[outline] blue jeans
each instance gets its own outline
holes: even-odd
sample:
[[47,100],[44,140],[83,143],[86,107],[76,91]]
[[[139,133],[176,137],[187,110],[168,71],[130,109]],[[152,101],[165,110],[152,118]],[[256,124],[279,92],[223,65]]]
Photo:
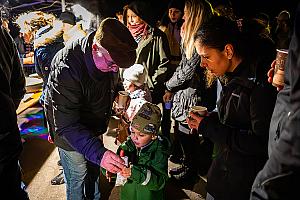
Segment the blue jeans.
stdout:
[[66,189],[67,200],[100,200],[100,192],[99,188],[100,178],[99,180],[100,172],[100,167],[86,160],[83,155],[75,151],[67,151],[58,147],[60,157],[64,172],[65,179]]

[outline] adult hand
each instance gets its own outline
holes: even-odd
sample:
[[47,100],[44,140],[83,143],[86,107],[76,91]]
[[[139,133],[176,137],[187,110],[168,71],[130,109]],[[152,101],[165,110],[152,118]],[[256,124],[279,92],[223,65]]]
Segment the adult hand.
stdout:
[[107,150],[104,154],[100,163],[100,166],[107,170],[108,171],[113,173],[117,173],[121,171],[125,166],[124,160],[120,158],[120,157],[111,151],[109,150]]
[[186,120],[190,129],[194,129],[198,130],[198,128],[201,122],[204,118],[205,117],[200,117],[200,116],[192,112],[189,113],[190,117],[189,116]]
[[[276,60],[274,60],[271,65],[271,67],[268,72],[267,74],[268,78],[268,82],[272,84],[273,80],[274,72],[275,68]],[[281,91],[279,90],[283,89],[283,86],[279,86],[278,88],[277,86],[277,91]]]
[[164,96],[163,97],[163,101],[166,102],[171,101],[173,96],[173,93],[169,91],[166,90]]

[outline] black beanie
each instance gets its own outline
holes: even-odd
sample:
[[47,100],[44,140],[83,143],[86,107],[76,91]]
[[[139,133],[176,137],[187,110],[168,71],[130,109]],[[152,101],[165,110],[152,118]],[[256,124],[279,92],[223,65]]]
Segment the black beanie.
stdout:
[[59,18],[62,22],[67,23],[73,25],[77,24],[76,23],[76,18],[74,14],[72,12],[68,11],[63,11],[65,12],[62,12]]
[[152,2],[153,1],[144,1],[138,0],[140,1],[135,1],[131,2],[128,6],[128,9],[132,10],[138,16],[149,25],[152,27],[154,27],[156,26],[157,18],[157,12]]
[[185,2],[184,0],[171,0],[171,1],[168,5],[168,9],[173,8],[179,9],[183,14],[184,10]]

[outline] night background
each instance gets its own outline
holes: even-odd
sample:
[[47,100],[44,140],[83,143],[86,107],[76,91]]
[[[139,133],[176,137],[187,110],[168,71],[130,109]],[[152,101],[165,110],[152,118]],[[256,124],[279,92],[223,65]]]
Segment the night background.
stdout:
[[[254,13],[259,12],[264,12],[272,16],[276,16],[281,10],[286,9],[292,13],[294,12],[299,1],[297,0],[247,0],[249,1],[241,0],[211,0],[210,2],[214,5],[220,3],[226,3],[231,2],[233,8],[236,14],[240,16],[244,15],[248,16]],[[92,11],[97,12],[97,10],[103,13],[107,13],[108,14],[112,13],[116,10],[122,9],[121,8],[132,0],[65,0],[66,2],[77,3],[81,4]],[[0,4],[4,4],[10,7],[18,6],[23,4],[37,2],[42,2],[51,3],[55,1],[49,0],[0,0]],[[154,4],[159,6],[155,7],[160,9],[164,10],[170,0],[150,1],[154,2],[158,2]],[[56,5],[58,8],[59,4]]]
[[[247,0],[249,1],[241,0],[210,0],[209,2],[215,7],[216,5],[223,4],[227,4],[231,5],[235,14],[240,18],[255,16],[257,13],[263,12],[269,15],[270,23],[271,28],[276,26],[276,17],[280,11],[284,10],[288,10],[291,15],[291,19],[293,20],[297,5],[300,1],[298,0]],[[46,12],[50,12],[55,14],[58,16],[61,12],[61,0],[56,1],[52,0],[0,0],[0,6],[3,5],[9,10],[11,18],[21,13],[26,12],[30,10],[40,10]],[[67,5],[74,4],[79,4],[85,8],[92,13],[98,15],[102,18],[110,16],[115,17],[115,13],[118,11],[122,11],[123,6],[131,2],[133,0],[64,0]],[[160,18],[167,9],[167,6],[170,0],[151,0],[154,5],[153,7],[148,9],[153,10],[153,15],[157,16],[157,20],[160,20]],[[11,34],[13,34],[15,29],[14,25],[10,24],[10,27],[12,31]],[[142,1],[150,1],[150,0],[139,0]]]

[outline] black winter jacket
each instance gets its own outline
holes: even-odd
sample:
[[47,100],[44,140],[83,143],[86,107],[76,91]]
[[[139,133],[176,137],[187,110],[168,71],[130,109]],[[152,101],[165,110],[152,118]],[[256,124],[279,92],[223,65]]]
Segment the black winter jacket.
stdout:
[[19,104],[25,93],[25,78],[23,72],[22,65],[20,61],[16,45],[11,37],[1,26],[0,29],[0,92],[0,116],[2,116],[0,122],[0,168],[1,164],[17,159],[21,152],[22,146],[19,129],[18,130],[17,121],[16,110]]
[[96,164],[99,164],[104,152],[106,151],[98,136],[106,131],[111,112],[114,89],[114,84],[118,74],[110,72],[104,73],[97,69],[92,57],[92,44],[95,32],[94,32],[85,37],[73,42],[65,47],[57,53],[53,59],[48,81],[48,92],[46,96],[49,105],[48,112],[53,112],[53,122],[55,130],[54,142],[59,147],[71,151],[75,150],[83,155],[89,160]]
[[244,61],[232,72],[226,74],[229,80],[226,85],[222,85],[222,89],[218,103],[217,102],[218,113],[213,113],[201,121],[198,132],[212,141],[217,145],[222,147],[220,151],[215,157],[209,170],[208,177],[207,190],[215,199],[222,200],[244,200],[249,199],[251,186],[257,173],[263,166],[267,158],[268,129],[276,98],[276,90],[271,84],[254,81],[255,74],[251,67],[252,63]]

